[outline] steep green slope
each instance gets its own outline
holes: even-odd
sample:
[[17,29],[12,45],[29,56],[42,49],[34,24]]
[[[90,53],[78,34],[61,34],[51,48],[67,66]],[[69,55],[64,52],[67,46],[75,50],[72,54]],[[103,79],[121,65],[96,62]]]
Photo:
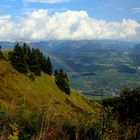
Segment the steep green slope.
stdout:
[[[55,83],[54,78],[43,73],[42,72],[41,77],[35,77],[35,80],[31,80],[28,75],[29,74],[25,75],[18,72],[13,68],[8,60],[0,60],[0,124],[0,136],[3,135],[7,136],[13,135],[17,135],[21,134],[23,138],[23,132],[25,136],[27,133],[25,127],[29,126],[28,131],[29,135],[35,135],[43,137],[46,139],[53,136],[50,133],[54,132],[55,138],[57,134],[55,131],[59,132],[63,133],[63,136],[67,134],[64,133],[68,133],[68,130],[61,131],[66,124],[67,128],[69,127],[76,127],[72,130],[78,131],[83,127],[87,129],[100,119],[102,114],[102,109],[100,105],[96,103],[89,100],[75,91],[75,90],[71,89],[71,93],[69,96],[60,90]],[[57,130],[52,131],[52,127]],[[47,132],[49,128],[51,131]],[[47,126],[47,130],[45,129]]]

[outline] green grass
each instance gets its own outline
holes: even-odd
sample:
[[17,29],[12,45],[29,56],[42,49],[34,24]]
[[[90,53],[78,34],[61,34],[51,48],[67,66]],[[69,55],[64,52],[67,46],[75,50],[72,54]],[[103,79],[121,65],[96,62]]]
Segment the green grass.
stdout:
[[[13,68],[8,60],[0,60],[0,107],[6,109],[8,114],[9,111],[11,113],[7,116],[14,116],[18,112],[22,112],[22,120],[27,120],[27,118],[29,119],[31,114],[36,112],[36,114],[40,114],[43,110],[48,111],[50,115],[49,119],[56,123],[58,123],[61,127],[62,123],[62,119],[57,119],[62,117],[64,118],[72,124],[79,126],[79,123],[84,123],[82,124],[88,125],[87,121],[90,120],[90,122],[96,122],[101,116],[101,105],[97,104],[96,102],[92,102],[86,98],[87,97],[81,95],[73,89],[71,89],[71,93],[72,94],[68,95],[60,90],[55,83],[54,79],[50,76],[43,73],[42,73],[40,77],[35,77],[35,80],[33,81],[28,77],[28,73],[27,75],[22,74],[18,72]],[[75,123],[79,120],[81,121],[77,124]],[[47,115],[45,119],[48,119]],[[33,111],[36,110],[35,112]],[[9,123],[11,122],[6,122]]]

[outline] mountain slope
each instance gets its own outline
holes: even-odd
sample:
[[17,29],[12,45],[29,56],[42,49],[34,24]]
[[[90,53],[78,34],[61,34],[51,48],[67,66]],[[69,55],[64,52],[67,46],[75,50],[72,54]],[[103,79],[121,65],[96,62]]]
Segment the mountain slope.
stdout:
[[[30,129],[33,127],[34,133],[32,131],[32,137],[36,132],[39,136],[40,133],[45,135],[41,135],[45,139],[47,131],[45,127],[51,128],[54,125],[58,132],[66,122],[71,126],[75,126],[76,129],[80,129],[80,125],[88,128],[96,122],[97,122],[97,118],[100,119],[102,114],[102,109],[100,105],[87,99],[79,94],[75,90],[71,89],[71,95],[67,95],[58,88],[53,78],[43,73],[42,73],[41,77],[35,77],[35,80],[30,80],[29,75],[25,75],[18,72],[13,68],[8,60],[0,60],[0,115],[1,123],[0,127],[1,131],[5,131],[5,135],[9,136],[11,134],[15,134],[15,129],[10,125],[16,125],[19,135],[23,130],[26,135],[24,128],[28,125]],[[40,123],[33,125],[32,120],[36,119],[41,121]],[[7,129],[11,126],[11,130]],[[30,134],[31,136],[31,131],[28,131]],[[45,126],[47,125],[49,121],[49,125]],[[3,126],[3,122],[4,124],[6,126]],[[59,126],[59,130],[58,127],[56,127]]]
[[[106,40],[78,40],[80,41],[65,40],[59,41],[53,40],[51,41],[29,42],[30,46],[42,49],[46,56],[49,55],[55,68],[62,68],[66,71],[69,76],[71,83],[70,83],[72,87],[82,92],[89,97],[94,98],[98,93],[101,88],[102,90],[102,94],[110,95],[110,94],[114,96],[119,95],[120,91],[125,87],[134,87],[139,86],[140,82],[139,73],[139,69],[137,64],[139,60],[138,53],[139,50],[134,47],[135,45],[140,43],[136,41],[128,41]],[[0,42],[2,46],[2,49],[12,49],[15,43],[5,42]],[[23,44],[23,42],[20,43]]]

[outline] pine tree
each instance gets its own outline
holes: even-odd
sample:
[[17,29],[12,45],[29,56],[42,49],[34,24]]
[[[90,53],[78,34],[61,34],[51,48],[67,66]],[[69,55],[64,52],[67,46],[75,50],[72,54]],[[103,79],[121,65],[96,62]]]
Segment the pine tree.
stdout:
[[65,80],[68,84],[69,82],[69,80],[67,74],[65,72],[64,77]]
[[53,72],[52,67],[52,65],[49,57],[48,56],[46,63],[46,68],[47,68],[46,72],[48,75],[52,75],[52,70]]
[[[59,88],[67,94],[70,95],[70,92],[69,81],[66,73],[63,72],[63,69],[60,69],[58,74],[54,74],[56,75],[55,78],[56,83]],[[58,71],[54,72],[57,73],[57,72]]]
[[32,51],[30,57],[29,65],[30,71],[35,73],[35,75],[40,76],[41,74],[41,70],[40,65],[38,61],[38,55],[36,49],[32,48]]
[[47,60],[45,56],[42,56],[41,62],[40,65],[41,63],[41,68],[43,72],[47,74],[48,73],[47,66]]
[[4,57],[1,50],[1,45],[0,47],[0,59],[4,58]]
[[46,58],[43,54],[43,53],[38,50],[38,62],[40,65],[41,70],[45,73],[47,73],[47,62]]
[[28,71],[26,60],[25,60],[23,51],[18,42],[15,46],[14,51],[9,53],[9,57],[13,66],[15,67],[15,69],[22,73],[27,73]]
[[63,69],[60,69],[59,72],[60,77],[63,79],[64,74]]
[[[31,68],[32,62],[32,53],[30,47],[27,48],[27,53],[26,62],[28,66],[29,70]],[[24,52],[25,52],[25,51],[24,50]]]
[[18,42],[15,46],[14,51],[9,53],[9,57],[13,66],[20,72],[23,73],[29,72],[27,71],[29,70],[35,74],[35,75],[39,76],[41,75],[41,71],[43,71],[45,73],[49,75],[52,75],[53,67],[52,69],[52,64],[49,57],[46,60],[46,58],[43,54],[39,49],[33,48],[31,49],[25,42],[22,47],[21,47]]
[[56,77],[56,83],[59,88],[63,91],[64,91],[64,89],[63,82],[64,84],[63,79],[63,71],[64,70],[60,69],[58,75]]
[[22,48],[23,50],[24,55],[27,55],[28,51],[28,47],[29,48],[27,44],[25,43],[24,43]]
[[55,69],[54,74],[55,77],[59,76],[58,75],[58,71],[59,70]]
[[70,89],[69,84],[69,80],[66,73],[64,75],[64,87],[65,91],[69,96],[70,94]]

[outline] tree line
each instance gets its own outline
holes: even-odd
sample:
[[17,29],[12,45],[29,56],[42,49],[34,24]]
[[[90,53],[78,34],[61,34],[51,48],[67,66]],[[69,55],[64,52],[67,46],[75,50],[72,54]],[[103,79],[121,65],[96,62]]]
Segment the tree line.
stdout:
[[69,95],[70,93],[69,79],[68,79],[67,75],[63,70],[63,69],[58,70],[56,69],[53,74],[53,67],[50,58],[43,55],[43,54],[39,49],[35,48],[31,48],[25,43],[21,46],[18,42],[15,46],[13,51],[9,52],[9,54],[8,55],[11,62],[11,63],[15,69],[21,73],[25,73],[24,74],[28,73],[32,73],[37,76],[41,76],[41,72],[43,72],[51,76],[54,75],[55,79],[55,82],[57,86],[58,86],[60,90],[64,91],[65,93]]
[[4,58],[4,56],[1,50],[1,45],[0,47],[0,59]]

